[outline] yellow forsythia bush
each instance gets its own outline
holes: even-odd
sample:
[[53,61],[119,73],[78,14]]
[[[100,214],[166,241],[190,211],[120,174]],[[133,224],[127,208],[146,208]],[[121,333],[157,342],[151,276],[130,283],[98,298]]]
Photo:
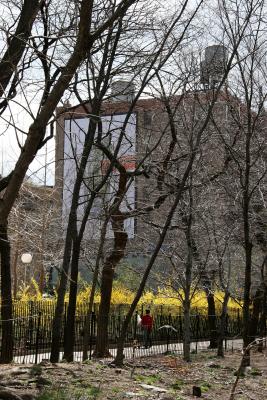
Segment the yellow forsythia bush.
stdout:
[[[166,288],[158,288],[156,294],[149,290],[145,291],[139,302],[139,305],[150,306],[160,306],[181,308],[184,295],[182,291],[176,292]],[[112,293],[111,304],[114,305],[130,305],[134,298],[134,293],[117,282],[115,282]],[[207,299],[204,291],[196,291],[193,295],[191,301],[191,308],[207,309]],[[86,285],[79,292],[77,301],[79,304],[88,302],[90,295],[91,289],[90,285]],[[214,295],[216,307],[219,311],[223,302],[224,292],[215,291]],[[241,308],[243,304],[230,297],[228,304],[228,310]],[[98,291],[95,296],[94,303],[98,304],[100,301],[100,295]]]
[[[155,293],[147,289],[139,301],[139,305],[148,306],[159,306],[175,308],[181,308],[184,297],[183,291],[176,292],[167,288],[158,288],[157,292]],[[39,289],[37,282],[33,278],[29,286],[20,289],[18,296],[19,301],[39,301],[55,303],[57,297],[46,299],[44,299]],[[111,302],[112,305],[128,305],[132,303],[135,293],[124,287],[119,282],[115,282],[113,288]],[[191,308],[198,308],[203,310],[207,309],[207,299],[204,291],[197,291],[192,294],[191,303]],[[82,305],[88,303],[91,291],[91,286],[83,281],[82,286],[77,295],[77,309],[81,309]],[[216,290],[214,294],[216,307],[219,312],[223,301],[224,293]],[[230,298],[228,304],[228,310],[241,308],[242,304],[233,298]],[[100,294],[99,291],[95,294],[94,303],[99,305],[100,299]],[[67,303],[68,299],[68,294],[67,292],[65,300]]]
[[29,285],[21,287],[20,288],[18,292],[18,299],[23,302],[32,301],[39,301],[43,300],[43,297],[38,285],[37,281],[33,278],[32,278]]

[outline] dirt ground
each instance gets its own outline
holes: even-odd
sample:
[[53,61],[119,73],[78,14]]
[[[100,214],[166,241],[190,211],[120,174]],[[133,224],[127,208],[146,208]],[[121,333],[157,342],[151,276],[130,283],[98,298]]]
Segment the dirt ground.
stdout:
[[[100,400],[107,399],[114,400],[133,399],[137,400],[141,399],[182,400],[197,399],[193,395],[193,385],[201,389],[201,398],[213,400],[228,400],[236,377],[235,373],[240,363],[241,357],[240,352],[226,354],[224,359],[215,358],[214,353],[207,352],[192,355],[192,363],[186,363],[179,357],[171,355],[153,357],[138,359],[127,362],[124,368],[116,368],[109,365],[107,361],[89,361],[85,363],[67,363],[50,364],[47,360],[37,365],[9,365],[1,366],[0,379],[0,399],[7,400],[88,400],[93,399]],[[267,400],[267,365],[266,352],[262,354],[253,351],[251,359],[251,367],[246,371],[246,375],[239,380],[234,400]]]

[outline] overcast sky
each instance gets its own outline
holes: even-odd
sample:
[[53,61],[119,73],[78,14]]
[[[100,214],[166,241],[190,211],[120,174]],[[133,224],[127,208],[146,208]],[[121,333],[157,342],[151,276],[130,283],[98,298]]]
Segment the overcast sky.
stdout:
[[[12,115],[7,116],[5,112],[5,117],[6,121],[0,118],[0,173],[5,176],[7,174],[13,169],[14,165],[18,158],[20,151],[18,140],[21,144],[26,139],[26,135],[19,130],[27,131],[32,121],[27,112],[19,105],[13,104],[12,107]],[[54,170],[55,140],[51,139],[44,148],[39,151],[35,159],[31,164],[27,175],[37,184],[43,185],[45,184],[50,185],[54,185]],[[16,125],[17,129],[9,125]]]

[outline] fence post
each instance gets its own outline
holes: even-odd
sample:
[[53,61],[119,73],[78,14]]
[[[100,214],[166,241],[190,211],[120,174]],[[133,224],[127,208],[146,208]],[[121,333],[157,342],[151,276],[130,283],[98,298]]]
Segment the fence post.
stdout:
[[41,317],[41,313],[39,310],[38,314],[37,327],[36,336],[35,353],[35,364],[37,364],[38,360],[39,344],[40,333]]
[[30,351],[32,349],[33,335],[33,314],[34,306],[33,301],[30,301],[29,304],[29,347]]

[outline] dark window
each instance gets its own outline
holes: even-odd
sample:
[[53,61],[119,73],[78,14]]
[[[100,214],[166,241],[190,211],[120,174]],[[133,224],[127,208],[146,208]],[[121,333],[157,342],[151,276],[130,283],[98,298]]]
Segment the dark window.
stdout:
[[145,111],[144,114],[144,126],[146,127],[151,126],[152,122],[152,112],[150,111]]

